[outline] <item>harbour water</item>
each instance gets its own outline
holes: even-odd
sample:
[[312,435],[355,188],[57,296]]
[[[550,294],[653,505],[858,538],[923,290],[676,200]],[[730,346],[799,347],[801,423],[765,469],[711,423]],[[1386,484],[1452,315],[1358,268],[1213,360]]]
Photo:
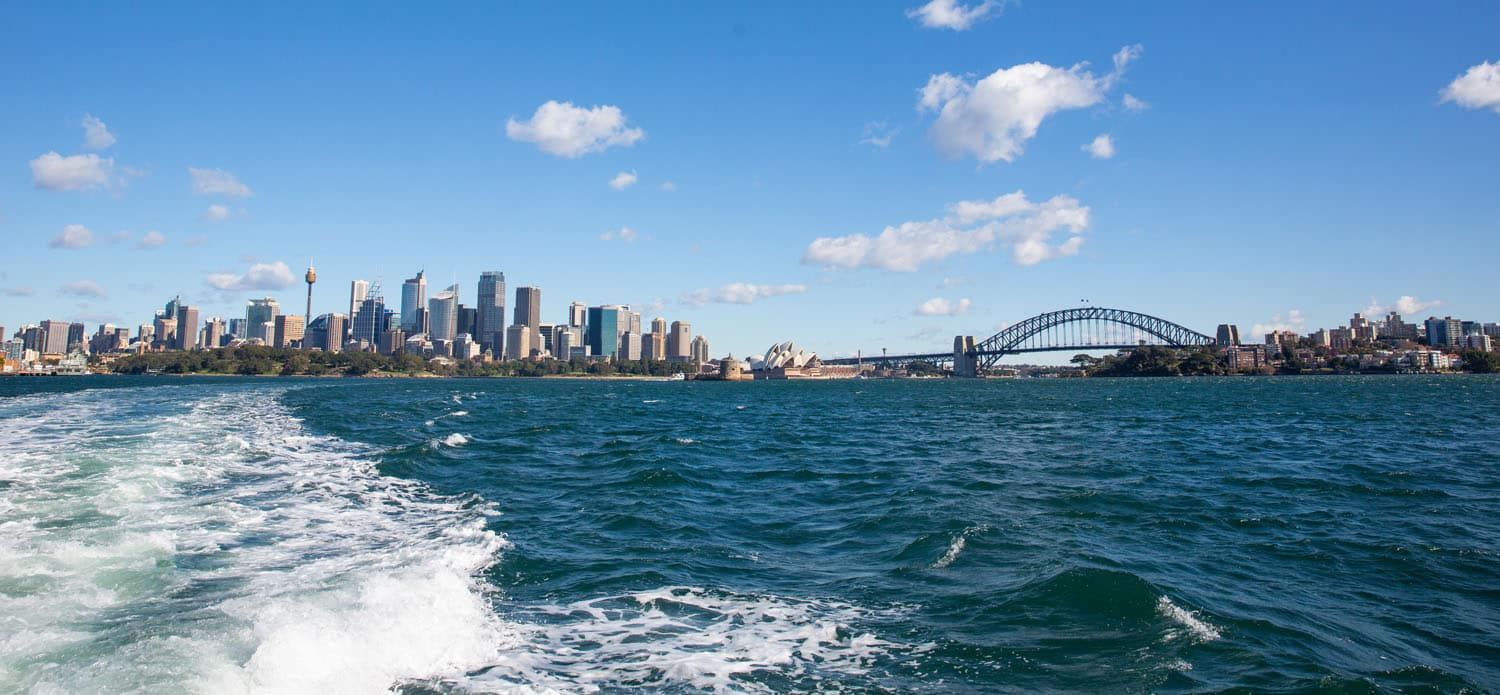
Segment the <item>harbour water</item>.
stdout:
[[1500,379],[1475,376],[771,383],[622,382],[562,380],[333,380],[113,377],[0,379],[0,692],[351,692],[825,691],[894,692],[1167,691],[1486,691],[1500,688]]

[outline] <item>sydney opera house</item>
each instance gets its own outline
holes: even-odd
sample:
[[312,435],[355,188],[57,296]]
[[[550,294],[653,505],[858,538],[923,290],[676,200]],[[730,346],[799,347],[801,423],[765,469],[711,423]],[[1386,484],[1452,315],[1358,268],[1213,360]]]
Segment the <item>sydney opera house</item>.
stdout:
[[817,355],[800,348],[791,341],[771,345],[761,357],[751,357],[749,361],[751,370],[755,379],[829,379],[852,378],[859,375],[860,367],[845,365],[823,365]]

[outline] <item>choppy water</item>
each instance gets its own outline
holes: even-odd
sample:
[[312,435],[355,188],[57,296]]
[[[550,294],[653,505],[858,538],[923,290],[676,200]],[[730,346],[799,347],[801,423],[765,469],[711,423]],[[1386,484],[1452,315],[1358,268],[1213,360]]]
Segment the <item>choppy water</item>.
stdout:
[[1418,377],[726,384],[491,380],[0,379],[0,692],[191,692],[566,691],[1054,691],[1495,690],[1500,684],[1500,379]]

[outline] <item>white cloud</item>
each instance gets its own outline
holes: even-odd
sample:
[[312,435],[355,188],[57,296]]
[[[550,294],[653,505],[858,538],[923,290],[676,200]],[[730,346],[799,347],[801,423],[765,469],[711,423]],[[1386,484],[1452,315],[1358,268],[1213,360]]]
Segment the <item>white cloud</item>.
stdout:
[[106,293],[103,287],[94,281],[84,280],[65,284],[60,288],[62,293],[73,296],[83,297],[102,298],[106,298]]
[[599,239],[605,241],[611,241],[617,239],[626,243],[633,243],[638,237],[638,233],[634,230],[623,225],[619,230],[607,230],[599,235]]
[[92,245],[95,240],[94,233],[82,224],[69,224],[58,235],[48,242],[51,248],[75,249],[82,248]]
[[506,135],[513,140],[533,143],[544,152],[562,157],[575,158],[591,153],[602,151],[612,146],[629,146],[645,137],[643,129],[627,127],[627,120],[618,106],[609,105],[581,108],[570,103],[552,100],[542,104],[528,121],[518,121],[513,118],[507,120]]
[[998,1],[986,0],[974,5],[962,5],[956,0],[931,0],[926,4],[907,12],[907,16],[918,20],[921,25],[927,28],[944,28],[956,31],[964,31],[1002,6]]
[[[916,271],[923,264],[939,261],[957,254],[971,254],[1001,246],[1009,246],[1015,264],[1032,265],[1046,260],[1075,254],[1083,242],[1082,232],[1089,226],[1089,209],[1072,197],[1060,195],[1041,203],[1031,203],[1021,190],[987,201],[962,201],[949,206],[949,216],[925,221],[911,221],[886,228],[877,236],[862,234],[817,238],[806,248],[802,261],[808,264],[849,268],[876,268],[906,272]],[[1065,229],[1068,237],[1060,243],[1053,243],[1053,235]]]
[[1033,138],[1042,122],[1055,113],[1092,106],[1100,102],[1117,81],[1127,66],[1141,54],[1139,45],[1124,47],[1113,56],[1114,71],[1104,76],[1095,76],[1081,63],[1066,69],[1035,62],[1000,69],[977,81],[946,73],[931,76],[920,92],[919,110],[938,113],[930,131],[936,145],[944,154],[955,157],[970,153],[984,163],[1000,161],[1012,162],[1022,154],[1026,142]]
[[166,237],[157,231],[153,230],[147,232],[137,244],[138,248],[147,249],[153,249],[166,244]]
[[622,171],[612,178],[608,185],[616,190],[623,190],[635,184],[638,179],[637,173],[633,170],[628,172]]
[[33,175],[34,185],[39,188],[62,191],[85,190],[104,188],[111,185],[115,161],[111,158],[102,158],[95,154],[83,154],[63,157],[53,150],[29,161]]
[[1108,159],[1113,157],[1115,153],[1115,146],[1111,136],[1107,134],[1101,134],[1088,143],[1081,148],[1088,152],[1093,158],[1100,159]]
[[682,301],[688,304],[699,305],[711,303],[750,304],[760,299],[806,292],[806,286],[799,284],[756,284],[737,282],[723,285],[717,288],[703,288],[682,296]]
[[1257,323],[1252,326],[1251,336],[1263,336],[1274,331],[1291,331],[1302,335],[1306,330],[1306,320],[1299,309],[1290,309],[1284,317],[1280,314],[1274,315],[1268,323]]
[[666,181],[659,185],[659,190],[666,192],[674,192],[678,189],[675,183],[671,181]]
[[230,217],[231,213],[226,206],[218,204],[210,204],[203,214],[203,220],[216,223],[225,221]]
[[1125,109],[1132,112],[1140,112],[1150,108],[1148,103],[1128,93],[1124,95],[1122,102]]
[[96,117],[86,114],[81,123],[85,133],[84,147],[93,150],[101,150],[106,149],[116,143],[116,138],[108,129],[105,123]]
[[946,298],[936,297],[928,300],[917,307],[913,313],[920,316],[954,316],[966,313],[972,308],[971,299],[963,298],[953,302]]
[[864,127],[859,144],[868,144],[880,148],[885,148],[889,146],[895,135],[899,133],[899,129],[892,129],[885,121],[867,123]]
[[238,198],[249,198],[253,193],[249,187],[241,182],[231,173],[221,169],[210,169],[189,167],[193,193],[201,195],[221,195]]
[[1462,75],[1454,79],[1441,93],[1441,102],[1453,102],[1464,108],[1475,109],[1489,108],[1500,114],[1500,62],[1492,63],[1487,61],[1471,67]]
[[285,289],[294,283],[295,279],[289,267],[281,260],[271,263],[258,263],[251,265],[244,274],[226,273],[214,273],[207,276],[206,283],[212,288],[225,291],[246,290],[274,290]]
[[1403,295],[1390,305],[1383,305],[1373,297],[1369,305],[1365,308],[1364,313],[1367,317],[1377,318],[1386,313],[1392,311],[1404,315],[1414,315],[1436,307],[1441,306],[1442,302],[1437,300],[1425,301],[1409,295]]

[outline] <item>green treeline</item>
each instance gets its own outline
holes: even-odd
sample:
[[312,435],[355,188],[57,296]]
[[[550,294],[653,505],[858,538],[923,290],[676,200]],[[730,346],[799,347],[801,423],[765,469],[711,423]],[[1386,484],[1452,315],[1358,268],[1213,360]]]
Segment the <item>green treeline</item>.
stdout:
[[518,376],[531,377],[561,375],[600,376],[623,375],[659,376],[697,372],[694,364],[650,360],[605,362],[589,359],[491,362],[487,363],[460,361],[450,364],[432,363],[418,356],[401,353],[386,355],[363,352],[328,352],[282,349],[253,345],[233,348],[153,353],[121,357],[111,366],[116,373],[129,374],[161,373],[168,374],[293,375],[323,376],[328,375],[362,376],[371,374],[461,376]]

